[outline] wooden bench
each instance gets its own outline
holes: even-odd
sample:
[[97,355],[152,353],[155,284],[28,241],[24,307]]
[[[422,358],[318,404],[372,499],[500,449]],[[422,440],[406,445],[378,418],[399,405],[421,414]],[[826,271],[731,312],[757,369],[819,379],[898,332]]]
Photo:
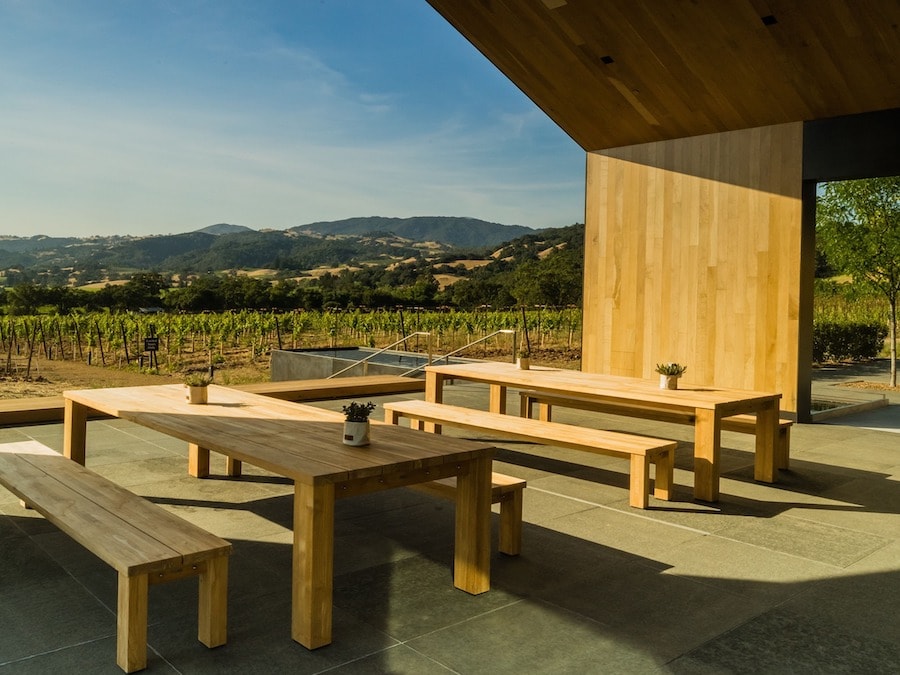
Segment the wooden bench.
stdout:
[[420,429],[425,423],[442,424],[504,437],[547,445],[551,445],[626,458],[630,460],[630,506],[638,508],[647,508],[649,501],[649,464],[656,464],[654,497],[669,501],[673,482],[674,456],[677,442],[513,416],[418,400],[384,403],[386,423],[398,424],[402,416],[414,421]]
[[[652,419],[658,421],[693,425],[696,417],[691,413],[657,409],[623,403],[610,403],[584,397],[544,393],[536,391],[522,390],[520,394],[520,413],[522,417],[532,418],[534,411],[534,405],[538,403],[538,420],[550,421],[552,417],[551,407],[555,405],[563,407]],[[790,430],[795,421],[785,418],[780,418],[775,460],[776,468],[787,469],[789,465]],[[756,434],[756,417],[752,414],[740,414],[722,418],[722,429],[739,433]]]
[[[0,427],[53,423],[62,422],[64,418],[64,400],[62,396],[7,399],[0,399]],[[91,419],[99,419],[107,416],[92,410]]]
[[127,673],[145,668],[147,659],[148,585],[194,576],[199,576],[198,639],[209,648],[226,643],[228,556],[231,552],[231,544],[124,489],[35,441],[0,444],[0,483],[68,535],[118,571],[117,636],[117,664]]
[[300,380],[277,381],[236,385],[231,386],[239,390],[291,401],[309,401],[348,398],[356,396],[385,395],[400,393],[421,392],[425,389],[425,379],[390,375],[372,375]]
[[[522,530],[523,492],[526,485],[525,480],[494,472],[492,476],[492,503],[500,503],[499,551],[510,556],[517,555],[521,552]],[[424,483],[413,484],[408,487],[416,490],[448,499],[455,499],[456,491],[456,478],[452,477]]]

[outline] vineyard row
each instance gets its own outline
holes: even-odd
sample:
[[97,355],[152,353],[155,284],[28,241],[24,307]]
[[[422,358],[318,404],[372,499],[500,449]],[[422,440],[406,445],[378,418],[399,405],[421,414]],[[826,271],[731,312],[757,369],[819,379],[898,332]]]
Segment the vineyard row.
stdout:
[[[105,365],[119,364],[162,365],[167,368],[178,368],[185,355],[206,352],[211,362],[229,350],[246,350],[256,357],[275,349],[357,346],[384,347],[416,332],[431,333],[431,346],[437,354],[449,352],[500,330],[514,330],[520,343],[524,340],[526,325],[529,344],[534,349],[580,349],[581,309],[566,308],[517,311],[440,312],[436,311],[316,312],[271,313],[254,311],[192,314],[113,314],[105,312],[54,316],[9,316],[0,321],[0,344],[6,355],[5,374],[29,374],[32,360],[36,355],[49,359],[77,360]],[[426,340],[409,340],[409,349],[426,350]],[[498,342],[505,337],[504,348],[509,348],[510,336],[498,336]]]

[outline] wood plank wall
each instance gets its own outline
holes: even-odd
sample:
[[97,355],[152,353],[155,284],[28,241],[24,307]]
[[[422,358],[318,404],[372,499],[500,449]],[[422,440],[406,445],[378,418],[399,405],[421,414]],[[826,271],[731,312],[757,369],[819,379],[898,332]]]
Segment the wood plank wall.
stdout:
[[587,154],[584,322],[582,367],[586,371],[655,378],[654,365],[661,361],[678,361],[689,366],[683,382],[782,392],[782,410],[797,411],[801,252],[802,122],[645,144]]

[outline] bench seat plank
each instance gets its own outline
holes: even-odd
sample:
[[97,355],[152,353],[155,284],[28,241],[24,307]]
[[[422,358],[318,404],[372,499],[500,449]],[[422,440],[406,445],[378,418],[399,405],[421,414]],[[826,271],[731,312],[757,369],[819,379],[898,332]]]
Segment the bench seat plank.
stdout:
[[419,392],[425,389],[425,379],[390,375],[372,375],[300,380],[276,381],[236,385],[231,387],[239,390],[289,401],[308,401],[346,398],[358,396]]
[[[0,427],[4,427],[62,422],[64,418],[64,398],[60,396],[49,396],[9,399],[0,399]],[[90,411],[91,420],[109,417],[96,411]]]
[[649,463],[656,464],[656,480],[654,495],[661,499],[669,499],[674,469],[674,451],[678,443],[673,441],[530,419],[418,400],[384,403],[386,422],[397,424],[402,416],[421,422],[443,424],[519,440],[563,447],[630,459],[630,505],[637,508],[647,508],[649,501]]
[[231,544],[126,490],[35,441],[0,444],[0,483],[77,542],[92,552],[118,572],[117,664],[128,673],[146,667],[147,589],[150,584],[190,576],[200,576],[198,607],[198,639],[210,648],[226,642],[227,600],[227,562]]

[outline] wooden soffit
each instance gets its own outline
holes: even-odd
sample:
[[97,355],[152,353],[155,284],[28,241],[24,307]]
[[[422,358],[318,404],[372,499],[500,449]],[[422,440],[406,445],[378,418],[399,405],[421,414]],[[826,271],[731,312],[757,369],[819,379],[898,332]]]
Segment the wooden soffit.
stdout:
[[783,123],[813,120],[900,107],[900,0],[426,0],[586,151]]

